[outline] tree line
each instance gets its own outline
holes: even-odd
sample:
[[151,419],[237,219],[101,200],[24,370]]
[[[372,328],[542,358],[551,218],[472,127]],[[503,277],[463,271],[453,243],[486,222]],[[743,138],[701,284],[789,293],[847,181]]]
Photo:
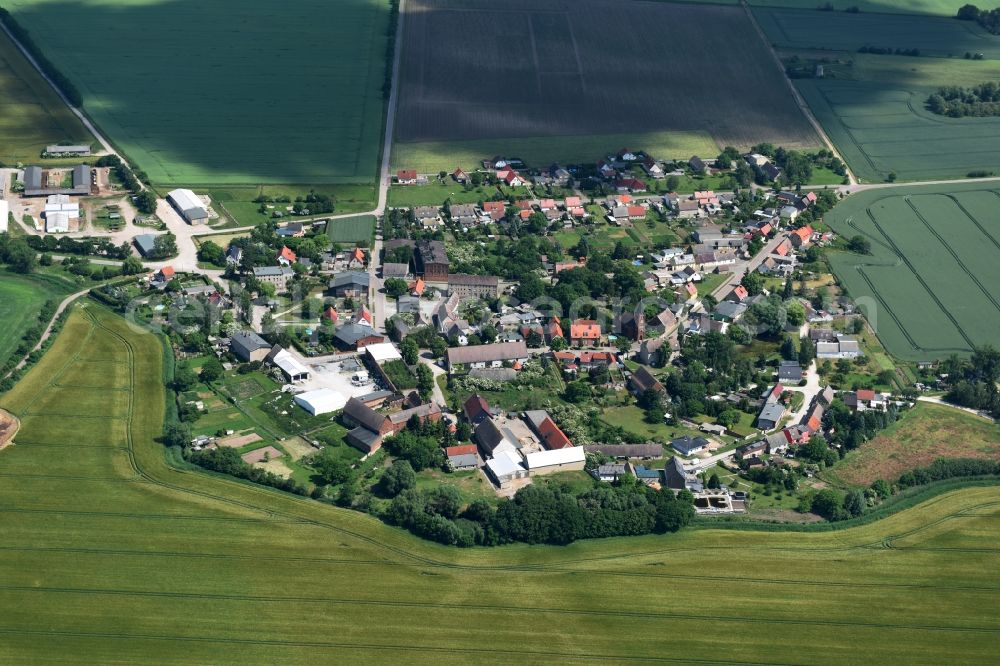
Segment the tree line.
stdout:
[[969,360],[964,360],[953,356],[943,362],[940,368],[942,373],[946,374],[951,387],[944,397],[946,401],[961,406],[988,412],[995,418],[1000,418],[1000,393],[997,388],[997,383],[1000,379],[1000,351],[988,345],[975,349]]
[[995,82],[987,82],[971,87],[949,86],[943,87],[928,97],[926,104],[927,108],[933,113],[953,117],[991,117],[1000,115],[1000,85]]
[[420,536],[446,544],[466,547],[476,545],[491,546],[515,542],[564,545],[581,539],[674,532],[688,524],[695,515],[689,492],[677,496],[670,490],[656,491],[632,479],[619,484],[598,486],[579,493],[560,487],[531,485],[519,490],[513,499],[503,499],[496,508],[487,500],[475,500],[462,512],[459,492],[452,486],[443,486],[427,491],[408,486],[396,495],[382,516],[388,522],[401,526]]
[[966,4],[957,11],[956,17],[961,20],[967,20],[976,22],[990,33],[995,35],[1000,34],[1000,8],[989,10],[981,10],[977,6],[970,4]]

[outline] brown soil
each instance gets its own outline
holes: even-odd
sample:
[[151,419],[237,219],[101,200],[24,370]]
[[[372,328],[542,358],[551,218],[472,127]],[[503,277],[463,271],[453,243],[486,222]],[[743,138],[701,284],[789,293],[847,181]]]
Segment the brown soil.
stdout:
[[0,410],[0,449],[4,448],[8,445],[12,443],[20,425],[18,419],[4,410]]

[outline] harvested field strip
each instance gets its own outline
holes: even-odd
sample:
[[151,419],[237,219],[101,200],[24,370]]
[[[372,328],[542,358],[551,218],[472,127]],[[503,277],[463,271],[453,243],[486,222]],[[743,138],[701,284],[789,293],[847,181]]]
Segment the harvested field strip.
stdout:
[[[469,157],[467,142],[489,140],[490,151],[512,140],[500,153],[509,155],[531,138],[590,137],[600,135],[703,131],[708,126],[716,144],[746,147],[763,140],[790,147],[815,147],[821,141],[787,92],[787,82],[741,7],[659,3],[555,0],[544,5],[521,0],[499,6],[481,1],[411,0],[407,6],[396,141],[423,147],[423,164],[432,150],[443,157],[451,153],[446,144],[455,143]],[[621,147],[601,146],[584,158],[590,163]],[[540,157],[539,165],[569,157],[564,146],[559,155]],[[647,48],[654,43],[671,43],[670,51]],[[404,165],[406,158],[398,147],[394,163]],[[722,49],[729,54],[724,61],[711,56]],[[475,156],[476,162],[494,155]]]

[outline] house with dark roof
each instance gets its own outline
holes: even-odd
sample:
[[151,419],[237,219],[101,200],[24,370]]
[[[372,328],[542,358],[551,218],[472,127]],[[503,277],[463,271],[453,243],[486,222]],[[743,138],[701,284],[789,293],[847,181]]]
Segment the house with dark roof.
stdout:
[[475,427],[491,417],[490,407],[487,401],[478,394],[474,394],[467,399],[463,405],[463,412],[467,421]]
[[686,456],[690,456],[700,452],[704,451],[709,444],[708,440],[702,437],[683,436],[679,438],[675,439],[670,442],[670,446],[681,455]]
[[639,366],[630,376],[628,382],[629,390],[636,396],[640,396],[648,390],[651,390],[659,394],[665,394],[665,387],[643,366]]
[[803,370],[797,360],[782,360],[779,366],[778,373],[779,381],[796,383],[802,380],[803,376]]
[[346,350],[353,350],[370,345],[385,342],[384,336],[380,335],[370,326],[354,323],[349,323],[340,327],[334,334],[334,342],[340,348]]
[[692,492],[701,492],[703,489],[703,485],[696,474],[690,473],[685,470],[682,461],[674,455],[667,461],[664,471],[664,485],[668,488],[675,490],[688,490]]
[[423,240],[417,242],[414,260],[416,274],[422,277],[427,281],[447,282],[449,273],[449,262],[443,241]]
[[240,359],[245,362],[260,361],[264,361],[271,349],[271,344],[252,331],[238,331],[232,334],[230,341],[230,351]]
[[328,291],[333,295],[337,297],[347,297],[356,298],[368,295],[370,283],[370,273],[362,271],[346,271],[333,276],[328,285]]

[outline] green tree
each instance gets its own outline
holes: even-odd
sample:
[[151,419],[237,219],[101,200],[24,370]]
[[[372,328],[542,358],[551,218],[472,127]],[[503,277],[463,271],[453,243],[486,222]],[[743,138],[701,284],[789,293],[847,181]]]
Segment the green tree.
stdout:
[[174,375],[173,386],[176,391],[182,392],[190,389],[198,382],[198,376],[188,363],[182,363],[177,366]]
[[27,274],[33,272],[38,264],[37,255],[36,251],[29,246],[24,238],[16,238],[7,243],[0,258],[15,272],[23,274]]
[[746,289],[751,296],[759,294],[764,290],[764,278],[759,272],[749,272],[743,276],[741,283]]
[[219,380],[224,375],[224,368],[221,362],[216,358],[212,357],[205,362],[202,366],[200,376],[201,381],[208,383],[211,383]]
[[405,280],[398,278],[390,278],[384,281],[385,290],[387,295],[392,298],[397,298],[408,293],[409,291],[409,285]]
[[627,355],[630,351],[632,346],[632,341],[624,336],[619,336],[616,340],[615,345],[617,350],[619,354],[623,356]]
[[852,236],[848,242],[848,249],[853,252],[859,254],[864,254],[866,255],[871,254],[871,244],[869,240],[860,234]]
[[406,460],[396,460],[392,464],[383,474],[379,482],[379,490],[385,495],[389,497],[395,497],[405,490],[413,488],[416,484],[416,475],[411,463]]
[[133,275],[142,273],[146,270],[141,260],[137,257],[133,256],[128,256],[123,262],[121,268],[123,275]]
[[416,340],[412,337],[406,337],[400,345],[401,354],[403,359],[406,364],[411,366],[417,363],[419,359],[419,349]]
[[338,485],[351,482],[355,476],[355,472],[349,463],[345,460],[341,458],[337,458],[327,454],[320,454],[313,463],[313,466],[323,483],[330,485]]
[[198,248],[197,255],[199,261],[217,266],[226,266],[226,254],[222,247],[212,241],[206,241]]
[[417,366],[415,371],[417,383],[417,390],[423,398],[428,399],[432,396],[434,384],[434,378],[433,373],[429,367],[423,364]]
[[183,447],[188,445],[192,439],[190,426],[185,423],[171,423],[165,428],[163,439],[165,445],[170,446],[178,446]]
[[713,489],[721,489],[721,482],[717,473],[713,473],[709,478],[706,484],[708,488]]

